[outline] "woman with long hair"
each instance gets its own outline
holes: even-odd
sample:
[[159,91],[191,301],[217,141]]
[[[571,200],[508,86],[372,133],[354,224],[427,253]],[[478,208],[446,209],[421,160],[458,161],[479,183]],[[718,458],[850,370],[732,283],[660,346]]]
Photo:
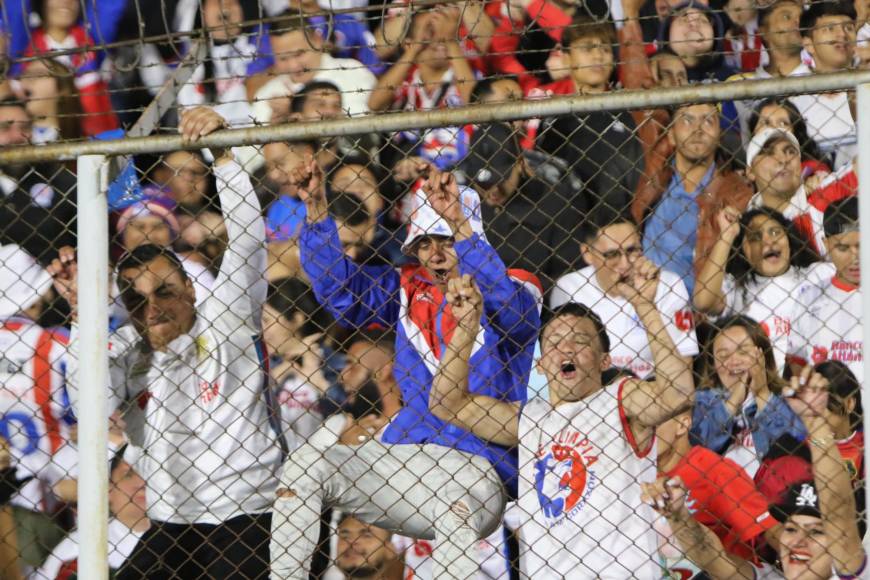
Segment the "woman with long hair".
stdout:
[[661,478],[655,483],[642,485],[644,500],[667,518],[679,544],[688,558],[714,579],[741,578],[763,580],[838,579],[863,577],[867,567],[867,557],[862,545],[858,525],[858,515],[848,470],[840,455],[830,423],[830,413],[821,402],[829,389],[828,380],[808,366],[799,377],[793,377],[790,388],[798,394],[793,400],[798,419],[807,432],[812,464],[811,477],[791,484],[772,504],[769,512],[783,524],[776,536],[776,564],[750,562],[726,552],[721,539],[691,516],[685,484],[678,478],[667,480]]
[[777,211],[764,207],[746,211],[741,217],[734,208],[723,208],[717,217],[720,228],[720,235],[698,277],[693,293],[693,304],[697,310],[712,316],[742,314],[756,320],[766,332],[773,344],[777,370],[784,370],[792,327],[805,308],[807,297],[834,274],[833,265],[819,261],[818,255],[799,237],[793,224]]
[[734,315],[721,320],[705,347],[703,371],[694,406],[691,436],[694,442],[733,459],[751,475],[757,470],[760,458],[766,454],[772,443],[786,433],[799,440],[805,435],[803,427],[783,396],[786,384],[778,370],[770,340],[760,325],[747,316]]

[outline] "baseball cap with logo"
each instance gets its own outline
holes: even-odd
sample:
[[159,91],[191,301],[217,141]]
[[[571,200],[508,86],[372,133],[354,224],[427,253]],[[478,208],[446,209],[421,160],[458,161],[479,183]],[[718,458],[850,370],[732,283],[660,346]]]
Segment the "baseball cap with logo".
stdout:
[[[408,255],[416,240],[426,236],[433,236],[452,237],[454,233],[448,222],[438,214],[428,201],[426,195],[420,187],[415,192],[412,201],[408,233],[401,250]],[[485,240],[479,196],[472,188],[460,186],[459,190],[463,213],[468,219],[474,233],[479,235]]]
[[746,149],[746,166],[751,167],[754,160],[769,144],[775,140],[786,139],[800,151],[800,146],[796,137],[789,131],[781,129],[768,127],[755,134],[752,138]]
[[511,127],[503,122],[490,125],[478,127],[472,137],[468,153],[461,163],[460,168],[467,178],[469,183],[487,189],[497,185],[508,178],[513,170],[521,153]]

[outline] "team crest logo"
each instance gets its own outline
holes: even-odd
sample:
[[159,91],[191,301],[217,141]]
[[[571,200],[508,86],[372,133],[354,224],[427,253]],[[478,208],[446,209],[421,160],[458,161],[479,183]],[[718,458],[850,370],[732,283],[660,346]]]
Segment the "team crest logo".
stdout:
[[541,508],[546,518],[554,519],[569,515],[574,511],[582,508],[598,481],[595,471],[589,468],[597,462],[597,452],[588,440],[577,432],[561,432],[551,444],[542,446],[538,453],[535,463],[535,487]]

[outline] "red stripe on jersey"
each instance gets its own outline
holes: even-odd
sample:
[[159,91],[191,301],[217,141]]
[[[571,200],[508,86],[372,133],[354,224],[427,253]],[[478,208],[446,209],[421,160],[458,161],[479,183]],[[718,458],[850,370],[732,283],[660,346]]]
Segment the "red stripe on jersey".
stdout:
[[857,290],[859,287],[855,285],[841,279],[836,276],[832,278],[831,282],[833,286],[845,292],[851,292]]
[[50,356],[53,344],[53,334],[49,331],[43,331],[37,342],[35,355],[33,361],[33,376],[35,388],[35,399],[41,410],[51,448],[52,454],[56,452],[63,443],[60,433],[59,422],[53,415],[51,407],[52,400],[51,385],[52,372]]
[[636,441],[623,405],[623,391],[626,384],[630,378],[623,379],[618,388],[618,410],[624,433],[630,445],[637,457],[642,458],[646,457],[653,447],[655,439],[655,434],[651,438],[648,447],[643,451],[640,450]]
[[535,286],[543,296],[544,292],[543,286],[537,276],[525,270],[519,269],[508,269],[507,272],[510,277],[524,283],[529,283]]
[[817,247],[814,229],[811,216],[807,213],[803,213],[792,219],[792,221],[797,231],[812,248],[816,253],[820,253],[820,248]]
[[5,330],[13,331],[17,331],[21,329],[24,323],[20,322],[12,322],[8,321],[3,323],[2,328]]

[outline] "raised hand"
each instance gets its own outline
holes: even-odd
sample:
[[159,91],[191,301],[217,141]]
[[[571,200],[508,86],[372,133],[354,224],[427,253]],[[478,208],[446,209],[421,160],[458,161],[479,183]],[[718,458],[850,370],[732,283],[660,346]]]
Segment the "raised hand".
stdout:
[[[183,143],[188,144],[194,143],[203,137],[219,130],[227,128],[227,123],[222,116],[210,108],[206,107],[196,107],[182,112],[179,127]],[[233,159],[229,150],[225,148],[211,148],[210,150],[216,164]]]
[[439,171],[430,165],[420,164],[418,168],[419,174],[425,178],[422,189],[426,195],[429,205],[442,217],[448,222],[456,233],[462,225],[466,223],[466,219],[462,209],[462,203],[458,184],[453,173]]
[[788,403],[794,412],[805,421],[818,417],[824,417],[827,413],[827,406],[829,394],[829,382],[824,376],[814,371],[813,366],[807,365],[801,371],[800,375],[791,377],[790,387],[786,394]]
[[475,282],[471,276],[467,274],[460,277],[448,280],[446,299],[451,308],[454,317],[459,327],[475,337],[479,329],[483,308],[483,298]]
[[720,230],[720,236],[731,243],[736,238],[740,230],[740,212],[731,206],[726,206],[719,211],[716,216],[716,222]]
[[325,184],[322,171],[313,156],[307,154],[302,164],[295,167],[288,174],[288,182],[297,188],[297,193],[300,199],[306,206],[308,222],[313,223],[320,221],[327,216],[327,206]]
[[659,277],[660,269],[654,264],[646,258],[641,256],[633,263],[632,268],[625,281],[617,284],[616,289],[617,293],[625,298],[633,304],[639,301],[644,301],[650,303],[654,303],[659,281]]
[[687,503],[687,497],[688,493],[684,484],[679,476],[669,479],[661,476],[655,483],[641,483],[642,493],[642,501],[651,506],[659,513],[667,517],[688,518],[690,515]]
[[75,249],[69,246],[63,246],[58,253],[58,257],[49,264],[46,269],[53,279],[53,285],[58,294],[69,304],[74,320],[77,314],[77,265]]

